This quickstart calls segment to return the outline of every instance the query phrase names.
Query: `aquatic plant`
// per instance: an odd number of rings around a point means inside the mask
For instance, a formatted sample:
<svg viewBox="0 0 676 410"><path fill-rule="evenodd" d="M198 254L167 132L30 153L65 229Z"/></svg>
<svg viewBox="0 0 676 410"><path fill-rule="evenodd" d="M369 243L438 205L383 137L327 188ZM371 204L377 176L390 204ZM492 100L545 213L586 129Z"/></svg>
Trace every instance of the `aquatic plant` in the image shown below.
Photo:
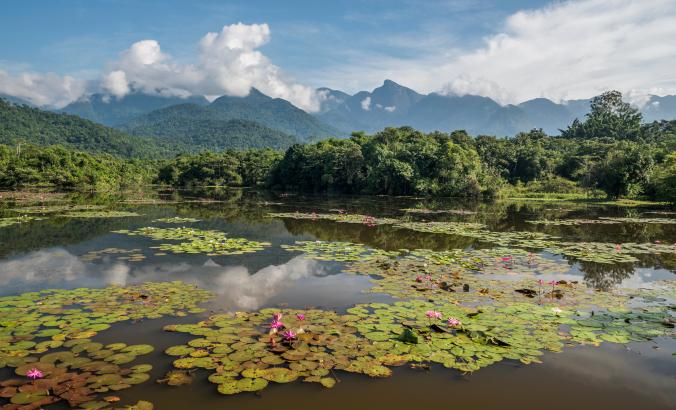
<svg viewBox="0 0 676 410"><path fill-rule="evenodd" d="M387 251L368 247L362 244L347 242L306 241L296 241L294 245L289 245L283 244L279 247L291 252L303 252L305 257L317 260L346 262L370 259L388 258L392 256L397 256L399 252Z"/></svg>
<svg viewBox="0 0 676 410"><path fill-rule="evenodd" d="M181 217L175 216L177 217L173 217L161 218L153 220L153 222L159 222L176 224L187 223L194 223L202 221L199 219L187 217Z"/></svg>
<svg viewBox="0 0 676 410"><path fill-rule="evenodd" d="M274 309L214 315L199 323L170 325L164 330L191 334L197 337L184 345L170 347L165 353L176 357L173 365L178 369L205 369L212 372L209 379L223 395L262 390L270 383L288 383L299 379L332 387L336 381L334 370L358 373L374 377L391 376L390 366L412 365L431 362L464 372L471 372L503 360L517 360L525 364L538 363L544 351L561 351L565 344L599 344L603 342L623 343L648 340L661 336L673 336L673 328L664 324L670 313L664 308L646 308L633 311L625 310L597 311L592 315L573 308L562 308L557 304L511 303L498 306L488 305L464 307L451 302L435 302L412 300L388 304L382 303L360 304L348 309L346 314L313 309L304 311L309 323L302 334L290 331L279 334L267 334L265 323ZM449 317L446 328L438 326L434 321L440 317ZM294 318L300 311L284 310L282 315ZM288 329L297 328L301 321L288 323Z"/></svg>
<svg viewBox="0 0 676 410"><path fill-rule="evenodd" d="M95 251L91 251L84 254L81 257L82 260L89 261L101 260L107 255L120 255L115 258L118 260L122 260L132 262L138 262L147 258L141 251L141 249L132 249L110 248L106 248L101 250Z"/></svg>
<svg viewBox="0 0 676 410"><path fill-rule="evenodd" d="M44 218L26 215L15 217L0 218L0 228L11 226L16 224L20 224L32 221L36 221L43 220Z"/></svg>
<svg viewBox="0 0 676 410"><path fill-rule="evenodd" d="M236 255L248 253L254 253L272 245L268 242L261 242L253 241L243 238L228 238L224 232L209 230L204 230L181 227L182 228L167 228L145 227L134 231L124 230L118 230L113 232L133 236L144 236L156 240L183 240L188 242L183 242L174 244L168 243L153 247L150 249L157 249L164 252L169 252L179 254L205 254L209 256L215 256Z"/></svg>
<svg viewBox="0 0 676 410"><path fill-rule="evenodd" d="M327 214L292 212L286 213L268 213L267 216L273 218L303 219L316 220L328 220L341 223L345 223L362 224L374 226L379 225L391 225L397 223L399 220L392 218L381 218L369 216L368 215L343 213Z"/></svg>
<svg viewBox="0 0 676 410"><path fill-rule="evenodd" d="M63 214L64 217L75 218L116 218L135 217L142 216L136 212L120 211L108 210L104 211L102 210L100 211L92 210L90 211L71 211Z"/></svg>

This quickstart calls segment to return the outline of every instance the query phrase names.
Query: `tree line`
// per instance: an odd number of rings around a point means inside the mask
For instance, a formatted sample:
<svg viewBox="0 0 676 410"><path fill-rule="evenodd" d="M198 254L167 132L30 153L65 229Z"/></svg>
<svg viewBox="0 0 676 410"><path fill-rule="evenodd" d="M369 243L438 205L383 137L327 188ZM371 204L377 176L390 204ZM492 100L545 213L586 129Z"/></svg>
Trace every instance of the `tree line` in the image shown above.
<svg viewBox="0 0 676 410"><path fill-rule="evenodd" d="M601 191L610 198L639 197L676 202L676 120L643 124L640 112L623 101L620 92L611 91L593 99L590 112L584 119L575 121L558 136L550 136L539 130L520 133L513 138L497 138L493 136L470 136L465 131L423 133L409 127L387 128L373 135L357 132L347 139L328 139L310 144L294 144L284 152L269 149L231 150L179 155L169 160L155 161L123 160L112 156L86 154L57 147L23 149L22 155L17 155L13 146L0 147L0 187L45 183L60 186L121 186L126 184L157 183L175 187L242 186L263 187L282 190L328 193L445 196L492 198L511 192L570 194Z"/></svg>

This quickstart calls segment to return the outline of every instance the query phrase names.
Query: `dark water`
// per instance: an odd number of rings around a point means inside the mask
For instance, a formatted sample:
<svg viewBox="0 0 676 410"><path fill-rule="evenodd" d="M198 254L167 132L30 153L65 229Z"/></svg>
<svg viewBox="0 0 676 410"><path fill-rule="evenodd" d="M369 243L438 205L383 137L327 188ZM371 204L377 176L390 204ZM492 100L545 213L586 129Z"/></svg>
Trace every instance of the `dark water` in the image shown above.
<svg viewBox="0 0 676 410"><path fill-rule="evenodd" d="M436 250L490 246L465 237L414 232L384 226L370 227L359 224L340 224L329 221L266 218L267 212L328 212L336 209L382 217L406 215L401 208L466 209L477 213L466 215L410 215L415 220L445 220L486 223L492 231L541 231L562 237L564 241L633 242L676 243L676 225L627 223L612 225L544 226L525 223L533 219L593 218L604 216L675 218L662 208L630 208L558 202L505 202L490 204L409 198L280 196L271 193L247 191L226 191L209 196L210 202L199 196L176 193L146 194L143 198L123 196L72 196L73 203L106 205L112 209L138 212L142 217L77 219L56 217L0 228L0 296L48 288L100 287L158 281L178 280L194 283L215 293L215 299L206 306L213 311L254 310L270 306L311 307L342 310L357 303L393 300L388 295L363 293L370 285L369 278L342 273L341 263L310 260L278 247L301 240L351 241L387 250L423 248ZM305 408L342 409L346 407L402 409L432 406L443 408L560 409L676 409L676 342L663 338L652 343L604 344L600 347L575 347L559 353L546 353L541 364L528 365L507 361L481 369L468 377L442 367L424 371L399 367L389 379L370 379L366 376L339 373L340 382L331 390L309 384L276 385L272 384L258 395L242 394L232 397L221 396L201 372L192 385L174 388L149 382L119 393L126 403L141 399L154 402L156 409L212 409ZM147 238L123 236L110 231L151 226L175 227L180 225L156 223L154 219L175 216L200 218L191 227L224 231L231 236L271 242L272 246L258 253L236 256L173 255L155 256L149 247L158 243ZM637 263L605 265L569 260L569 271L555 278L579 280L599 289L620 286L639 287L656 280L675 280L676 254L640 256ZM162 331L164 324L197 321L196 316L184 318L164 318L136 324L119 324L97 335L94 340L153 344L156 348L149 361L154 364L151 381L162 377L171 367L171 358L162 354L165 347L186 342L191 337ZM89 263L81 258L85 253L111 247L141 250L148 258L138 262L119 261L114 254ZM0 202L0 216L15 216L9 210L19 204ZM168 201L154 204L137 204L148 199ZM555 260L560 255L544 255Z"/></svg>

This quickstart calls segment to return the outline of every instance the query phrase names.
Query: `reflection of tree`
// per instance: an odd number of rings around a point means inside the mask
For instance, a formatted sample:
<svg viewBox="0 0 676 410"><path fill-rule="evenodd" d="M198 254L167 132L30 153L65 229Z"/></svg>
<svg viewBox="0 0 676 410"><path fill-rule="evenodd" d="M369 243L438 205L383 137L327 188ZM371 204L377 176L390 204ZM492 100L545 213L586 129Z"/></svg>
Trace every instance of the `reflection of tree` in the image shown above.
<svg viewBox="0 0 676 410"><path fill-rule="evenodd" d="M426 249L439 250L454 248L464 248L472 245L474 239L448 235L424 233L394 228L390 226L383 226L369 227L361 224L339 223L323 220L316 220L284 219L284 225L291 234L299 236L304 235L311 235L319 240L330 241L341 241L357 243L362 243L368 246L387 250L410 249L422 248Z"/></svg>
<svg viewBox="0 0 676 410"><path fill-rule="evenodd" d="M579 261L579 266L581 271L584 272L584 280L588 287L603 290L607 290L628 278L634 273L634 267L632 263L614 264L603 264L583 261Z"/></svg>

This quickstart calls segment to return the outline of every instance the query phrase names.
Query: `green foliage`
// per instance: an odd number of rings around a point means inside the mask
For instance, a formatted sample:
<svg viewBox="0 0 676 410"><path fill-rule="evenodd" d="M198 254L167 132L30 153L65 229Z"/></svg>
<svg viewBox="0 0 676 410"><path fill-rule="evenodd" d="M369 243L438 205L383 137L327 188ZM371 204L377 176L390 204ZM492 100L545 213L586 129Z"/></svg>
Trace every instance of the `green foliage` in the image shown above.
<svg viewBox="0 0 676 410"><path fill-rule="evenodd" d="M68 149L60 146L38 147L30 145L19 147L0 145L0 188L13 188L32 185L53 186L61 188L91 188L99 190L108 190L119 189L129 186L138 186L149 183L156 172L156 167L153 162L134 160L125 160L106 154L95 155Z"/></svg>
<svg viewBox="0 0 676 410"><path fill-rule="evenodd" d="M158 140L131 136L120 131L71 115L53 113L26 106L13 105L4 100L0 99L0 144L16 145L31 144L45 146L58 144L92 153L106 153L126 157L149 158L156 158L170 155L179 151L183 147L179 145L162 143Z"/></svg>
<svg viewBox="0 0 676 410"><path fill-rule="evenodd" d="M157 179L159 183L180 187L209 186L256 186L265 182L271 169L281 158L282 154L271 149L262 149L258 150L238 151L230 150L218 153L206 152L194 155L180 155L160 168Z"/></svg>
<svg viewBox="0 0 676 410"><path fill-rule="evenodd" d="M603 138L636 140L640 138L641 132L641 124L642 116L639 110L622 100L622 94L617 91L609 91L592 99L590 113L586 115L586 119L582 122L576 119L567 129L562 131L562 136L569 137L586 139L593 138Z"/></svg>
<svg viewBox="0 0 676 410"><path fill-rule="evenodd" d="M150 113L133 121L131 126L122 128L133 135L146 136L153 136L163 141L179 142L186 145L188 153L203 150L243 149L252 148L266 148L285 149L297 141L294 137L278 130L269 128L252 121L237 119L226 119L212 118L207 114L212 112L204 107L186 104L168 108Z"/></svg>
<svg viewBox="0 0 676 410"><path fill-rule="evenodd" d="M590 185L601 189L610 197L613 198L629 195L635 196L641 192L648 179L653 163L653 159L648 151L644 146L626 141L622 141L613 149L608 152L606 157L594 164L591 170L591 180Z"/></svg>
<svg viewBox="0 0 676 410"><path fill-rule="evenodd" d="M484 175L478 154L469 143L458 138L455 143L449 134L439 133L424 134L408 127L388 128L372 137L357 133L349 140L327 140L308 145L297 145L290 148L278 165L273 169L271 181L274 186L289 189L319 192L361 193L401 195L478 196L488 188L481 185Z"/></svg>

